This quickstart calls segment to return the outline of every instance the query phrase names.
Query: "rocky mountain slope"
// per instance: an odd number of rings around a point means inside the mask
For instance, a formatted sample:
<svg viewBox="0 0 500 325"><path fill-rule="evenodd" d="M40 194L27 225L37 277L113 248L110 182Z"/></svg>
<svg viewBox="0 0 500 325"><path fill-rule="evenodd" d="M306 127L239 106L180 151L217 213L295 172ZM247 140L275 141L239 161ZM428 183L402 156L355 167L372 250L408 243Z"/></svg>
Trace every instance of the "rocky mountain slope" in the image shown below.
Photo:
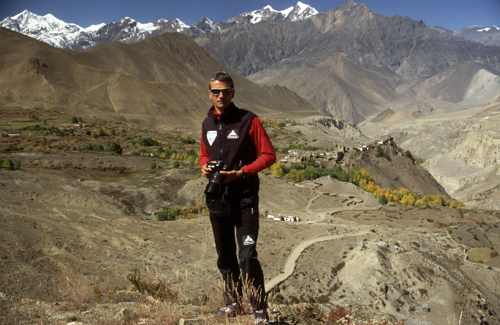
<svg viewBox="0 0 500 325"><path fill-rule="evenodd" d="M498 163L500 159L499 123L500 115L500 96L496 97L476 108L450 113L431 115L411 115L400 112L386 112L378 118L364 122L359 126L363 133L370 136L379 137L391 135L401 147L409 149L417 157L428 159L424 166L447 191L452 197L463 201L470 206L492 209L500 209L499 200L500 175L498 171Z"/></svg>
<svg viewBox="0 0 500 325"><path fill-rule="evenodd" d="M398 102L407 98L395 91L396 85L395 76L364 68L352 63L343 55L337 54L315 66L305 66L297 69L283 76L277 83L290 89L295 89L298 95L318 104L333 116L339 117L355 123L359 123L372 114L375 109L382 109L390 102Z"/></svg>
<svg viewBox="0 0 500 325"><path fill-rule="evenodd" d="M1 94L0 100L3 105L22 105L59 109L68 112L75 112L88 116L94 115L109 119L134 121L146 126L158 128L172 128L186 132L198 131L200 123L211 104L208 98L207 83L214 71L227 69L186 36L178 33L158 35L133 44L114 42L104 43L84 52L57 49L28 37L0 27L0 42L2 49L0 73ZM289 117L324 114L320 108L282 87L266 87L257 85L234 73L237 94L235 100L237 104L261 114L285 115Z"/></svg>
<svg viewBox="0 0 500 325"><path fill-rule="evenodd" d="M284 85L318 104L336 117L344 118L357 123L386 109L419 111L430 113L435 103L427 102L428 94L416 96L415 92L406 90L448 69L456 69L457 65L472 61L484 66L494 75L499 75L499 47L486 47L481 44L442 34L408 17L388 17L371 12L367 6L350 1L334 10L327 10L306 20L292 23L267 21L254 25L237 26L217 33L205 34L195 40L220 61L259 83ZM464 108L447 102L444 93L430 95L438 98L443 102L440 106L452 110ZM343 57L343 69L323 68ZM467 84L473 82L467 74L454 79L456 83ZM454 91L457 92L465 88L457 84ZM491 85L485 83L484 88L490 89ZM471 101L462 104L471 106ZM326 90L326 85L334 85ZM461 92L460 97L467 96ZM493 94L497 86L493 86ZM350 75L349 81L345 76Z"/></svg>
<svg viewBox="0 0 500 325"><path fill-rule="evenodd" d="M278 24L274 21L266 21L259 24L241 26L218 33L204 35L196 41L220 61L245 75L249 75L270 67L274 64L281 68L309 64L318 64L335 54L342 53L351 61L364 67L394 72L404 81L428 77L456 63L472 60L485 63L494 68L499 68L498 48L485 46L474 42L467 42L462 39L446 36L426 26L423 22L400 16L388 17L371 12L366 5L349 2L333 10L327 10L304 21ZM244 34L251 35L259 42L239 40ZM248 52L247 58L235 54L242 51ZM232 46L230 40L234 41L240 46ZM438 63L435 58L442 56ZM278 56L279 51L284 52Z"/></svg>

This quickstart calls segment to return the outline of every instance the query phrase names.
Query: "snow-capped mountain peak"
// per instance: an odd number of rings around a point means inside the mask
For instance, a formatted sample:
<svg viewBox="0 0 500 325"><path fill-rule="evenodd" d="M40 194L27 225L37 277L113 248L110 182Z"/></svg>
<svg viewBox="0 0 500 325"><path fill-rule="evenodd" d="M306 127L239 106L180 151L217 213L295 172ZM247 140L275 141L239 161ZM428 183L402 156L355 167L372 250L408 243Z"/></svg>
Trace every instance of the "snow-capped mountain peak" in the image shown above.
<svg viewBox="0 0 500 325"><path fill-rule="evenodd" d="M500 29L500 28L494 25L492 27L488 27L482 28L477 30L477 32L482 32L495 31L499 31Z"/></svg>
<svg viewBox="0 0 500 325"><path fill-rule="evenodd" d="M20 30L37 31L42 30L46 31L57 32L78 31L84 29L76 24L69 24L55 17L51 14L47 14L43 16L38 15L30 12L27 10L25 10L18 15L8 18L1 22L1 26L15 30L19 32ZM3 26L9 24L14 28Z"/></svg>
<svg viewBox="0 0 500 325"><path fill-rule="evenodd" d="M83 28L75 24L69 24L57 18L50 14L43 16L37 15L26 10L15 16L7 18L0 22L0 26L16 31L50 44L57 47L64 47L68 39L72 39L82 32Z"/></svg>
<svg viewBox="0 0 500 325"><path fill-rule="evenodd" d="M32 37L56 47L77 50L84 50L94 46L99 43L109 41L134 42L164 32L180 32L185 33L194 38L206 33L213 33L237 24L255 24L265 20L294 21L306 19L318 13L315 9L299 1L295 6L279 11L268 5L258 10L241 14L222 23L214 22L207 18L202 19L191 26L188 26L178 19L170 21L163 19L148 23L140 23L130 17L124 17L119 22L103 23L94 25L84 28L75 24L65 22L55 17L51 14L40 16L26 10L12 17L7 18L0 22L1 26Z"/></svg>
<svg viewBox="0 0 500 325"><path fill-rule="evenodd" d="M291 7L286 10L282 11L282 12L290 21L294 21L303 20L307 19L319 13L318 12L317 10L299 1L294 7Z"/></svg>
<svg viewBox="0 0 500 325"><path fill-rule="evenodd" d="M178 26L179 30L176 30L179 32L188 28L190 27L179 19L177 18L176 18L171 22L174 24Z"/></svg>
<svg viewBox="0 0 500 325"><path fill-rule="evenodd" d="M318 13L317 10L299 1L296 5L281 11L278 11L274 9L269 5L257 10L250 12L243 13L233 18L226 20L225 23L244 23L255 24L267 20L287 20L291 21L304 20Z"/></svg>
<svg viewBox="0 0 500 325"><path fill-rule="evenodd" d="M148 37L154 34L166 31L175 32L182 32L189 27L178 19L171 21L162 19L155 22L142 24L129 17L125 17L118 22L113 22L107 24L103 23L83 28L75 24L70 24L58 19L51 14L41 16L25 10L14 17L9 17L0 22L0 26L19 32L49 44L56 47L78 50L84 50L94 46L99 43L107 41L116 40L124 42L131 42L140 40Z"/></svg>
<svg viewBox="0 0 500 325"><path fill-rule="evenodd" d="M86 30L84 31L89 32L96 31L100 29L105 26L107 25L104 23L100 23L102 24L92 25L88 27L84 29Z"/></svg>

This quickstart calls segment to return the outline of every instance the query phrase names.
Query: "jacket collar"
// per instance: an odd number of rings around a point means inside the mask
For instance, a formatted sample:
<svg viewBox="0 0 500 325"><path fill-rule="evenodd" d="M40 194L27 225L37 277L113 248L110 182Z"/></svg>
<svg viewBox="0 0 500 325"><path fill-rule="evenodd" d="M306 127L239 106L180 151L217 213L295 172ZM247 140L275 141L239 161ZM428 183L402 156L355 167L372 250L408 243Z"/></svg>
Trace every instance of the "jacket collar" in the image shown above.
<svg viewBox="0 0 500 325"><path fill-rule="evenodd" d="M214 118L218 120L224 120L231 117L236 111L237 108L236 107L232 101L231 103L224 111L224 112L220 115L215 112L215 107L213 106L210 108L207 115Z"/></svg>

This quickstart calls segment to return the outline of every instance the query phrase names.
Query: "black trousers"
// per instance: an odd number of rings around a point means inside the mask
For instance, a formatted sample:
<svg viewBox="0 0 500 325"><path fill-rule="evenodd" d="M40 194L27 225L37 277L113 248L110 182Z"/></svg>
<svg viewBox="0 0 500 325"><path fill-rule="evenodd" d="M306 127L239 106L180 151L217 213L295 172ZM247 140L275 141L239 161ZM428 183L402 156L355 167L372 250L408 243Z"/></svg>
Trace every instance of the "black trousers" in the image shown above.
<svg viewBox="0 0 500 325"><path fill-rule="evenodd" d="M248 294L252 307L256 310L261 310L265 308L265 293L263 272L259 261L256 248L259 230L258 195L247 197L236 196L230 194L224 197L224 204L218 213L210 212L210 218L215 240L216 249L218 256L217 265L225 283L224 298L226 305L239 301L243 293L243 288L251 290ZM238 256L236 244L238 244Z"/></svg>

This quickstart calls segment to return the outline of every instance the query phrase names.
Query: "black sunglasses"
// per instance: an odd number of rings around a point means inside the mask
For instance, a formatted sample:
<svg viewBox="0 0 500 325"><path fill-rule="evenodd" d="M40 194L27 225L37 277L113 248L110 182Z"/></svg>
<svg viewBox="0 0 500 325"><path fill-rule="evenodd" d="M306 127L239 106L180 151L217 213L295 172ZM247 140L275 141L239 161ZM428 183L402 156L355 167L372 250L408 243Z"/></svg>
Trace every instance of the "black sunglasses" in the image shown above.
<svg viewBox="0 0 500 325"><path fill-rule="evenodd" d="M221 89L210 89L210 92L213 96L218 97L221 92L222 92L223 95L228 95L235 89L231 88L223 88Z"/></svg>

